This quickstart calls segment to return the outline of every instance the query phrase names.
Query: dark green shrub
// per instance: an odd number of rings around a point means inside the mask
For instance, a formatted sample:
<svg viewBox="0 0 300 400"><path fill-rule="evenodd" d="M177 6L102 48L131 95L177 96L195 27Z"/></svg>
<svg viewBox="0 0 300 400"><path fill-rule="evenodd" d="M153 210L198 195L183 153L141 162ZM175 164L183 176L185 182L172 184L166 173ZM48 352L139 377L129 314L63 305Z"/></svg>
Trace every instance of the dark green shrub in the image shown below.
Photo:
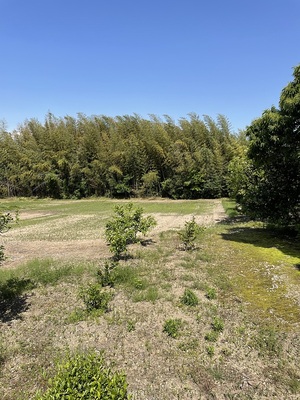
<svg viewBox="0 0 300 400"><path fill-rule="evenodd" d="M94 353L90 354L81 354L70 357L64 362L59 365L57 373L50 382L50 387L45 393L36 397L36 400L49 400L62 399L75 400L79 399L86 400L128 400L132 397L128 394L126 378L123 373L115 372L105 365L103 357Z"/></svg>
<svg viewBox="0 0 300 400"><path fill-rule="evenodd" d="M22 279L15 277L14 277L7 279L4 283L0 282L0 304L1 306L1 302L10 301L21 295L27 290L33 289L35 285L34 284L31 280L27 279Z"/></svg>
<svg viewBox="0 0 300 400"><path fill-rule="evenodd" d="M3 232L7 231L10 227L10 224L13 220L13 218L10 213L8 213L4 214L0 213L0 236ZM2 245L0 245L0 266L1 264L5 258L4 253L4 246Z"/></svg>
<svg viewBox="0 0 300 400"><path fill-rule="evenodd" d="M199 304L199 300L195 293L190 289L185 289L183 296L180 299L181 304L188 305L186 306L191 306L193 307Z"/></svg>
<svg viewBox="0 0 300 400"><path fill-rule="evenodd" d="M109 308L109 303L113 296L111 292L102 289L99 285L100 284L91 284L86 288L82 288L79 294L80 297L83 301L85 305L88 312L95 310L102 310L103 312L107 312Z"/></svg>

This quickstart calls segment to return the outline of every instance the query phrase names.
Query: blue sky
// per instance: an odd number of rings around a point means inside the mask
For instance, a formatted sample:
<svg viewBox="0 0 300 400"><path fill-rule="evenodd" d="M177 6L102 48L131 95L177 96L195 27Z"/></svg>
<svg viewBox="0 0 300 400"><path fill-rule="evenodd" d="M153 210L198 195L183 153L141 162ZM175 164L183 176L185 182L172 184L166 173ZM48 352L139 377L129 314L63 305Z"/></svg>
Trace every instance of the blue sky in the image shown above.
<svg viewBox="0 0 300 400"><path fill-rule="evenodd" d="M245 128L266 109L273 105L277 106L281 90L292 79L293 67L300 63L300 0L290 0L104 0L0 0L0 120L6 120L7 129L11 131L26 119L36 118L43 122L45 114L49 111L58 117L69 115L76 117L77 113L115 116L135 113L147 118L149 114L168 115L176 120L194 112L201 116L205 114L214 118L219 114L227 115L234 131Z"/></svg>

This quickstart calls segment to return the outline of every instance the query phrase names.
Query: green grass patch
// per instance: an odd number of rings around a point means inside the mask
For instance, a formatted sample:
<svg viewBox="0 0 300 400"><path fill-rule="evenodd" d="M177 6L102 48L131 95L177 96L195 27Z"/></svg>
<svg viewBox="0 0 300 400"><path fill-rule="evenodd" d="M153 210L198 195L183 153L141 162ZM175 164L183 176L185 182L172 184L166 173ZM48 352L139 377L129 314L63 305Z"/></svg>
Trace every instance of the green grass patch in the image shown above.
<svg viewBox="0 0 300 400"><path fill-rule="evenodd" d="M72 215L93 213L112 213L116 204L121 204L125 205L131 203L137 206L141 205L146 213L173 213L183 215L199 215L209 211L213 208L213 203L206 200L194 200L176 201L167 199L149 200L131 199L130 201L126 200L120 200L104 198L97 198L74 200L35 199L33 198L10 198L10 199L1 199L2 208L12 210L17 209L21 211L36 211L51 212L59 214Z"/></svg>
<svg viewBox="0 0 300 400"><path fill-rule="evenodd" d="M236 207L237 206L235 201L231 199L222 199L222 204L225 211L229 218L233 218L238 216L239 214L239 213Z"/></svg>
<svg viewBox="0 0 300 400"><path fill-rule="evenodd" d="M255 223L246 223L231 225L222 225L216 228L207 246L219 262L207 266L207 272L210 280L219 288L223 295L234 293L258 316L271 319L275 318L280 321L290 324L298 323L300 312L296 299L297 290L300 280L300 271L295 267L300 261L299 245L287 237L282 237L278 232L262 228ZM292 294L287 295L288 288L295 287L295 298Z"/></svg>
<svg viewBox="0 0 300 400"><path fill-rule="evenodd" d="M142 301L151 302L153 303L158 300L161 296L157 287L153 286L151 286L147 288L147 289L135 291L132 296L132 297L133 302L140 302Z"/></svg>
<svg viewBox="0 0 300 400"><path fill-rule="evenodd" d="M86 274L94 274L97 268L95 264L86 262L63 262L50 259L34 259L12 270L6 269L0 269L0 284L9 279L25 279L29 280L36 285L40 285L44 286L49 285L55 285L62 281L71 280L76 280Z"/></svg>
<svg viewBox="0 0 300 400"><path fill-rule="evenodd" d="M197 306L199 303L199 299L195 293L190 289L185 289L184 294L181 296L180 301L181 304L186 306L193 307Z"/></svg>

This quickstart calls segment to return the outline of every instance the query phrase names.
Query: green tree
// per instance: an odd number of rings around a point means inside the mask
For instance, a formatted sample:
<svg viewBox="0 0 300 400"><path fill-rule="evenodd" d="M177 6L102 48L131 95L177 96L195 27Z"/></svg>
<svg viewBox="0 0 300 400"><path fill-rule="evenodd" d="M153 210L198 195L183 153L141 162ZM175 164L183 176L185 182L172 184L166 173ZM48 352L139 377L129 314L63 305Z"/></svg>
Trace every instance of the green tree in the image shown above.
<svg viewBox="0 0 300 400"><path fill-rule="evenodd" d="M252 172L243 188L243 194L240 201L245 211L250 215L280 225L296 225L300 223L300 65L294 68L294 80L283 89L281 94L278 109L274 107L267 110L247 128L246 133L250 140L248 155Z"/></svg>
<svg viewBox="0 0 300 400"><path fill-rule="evenodd" d="M128 244L135 243L138 241L137 235L141 232L144 236L150 229L156 225L155 219L151 216L144 217L142 207L134 208L133 204L130 203L126 205L119 205L115 206L114 211L115 212L113 218L106 224L105 235L111 251L113 253L116 260L120 259L122 253L126 252Z"/></svg>

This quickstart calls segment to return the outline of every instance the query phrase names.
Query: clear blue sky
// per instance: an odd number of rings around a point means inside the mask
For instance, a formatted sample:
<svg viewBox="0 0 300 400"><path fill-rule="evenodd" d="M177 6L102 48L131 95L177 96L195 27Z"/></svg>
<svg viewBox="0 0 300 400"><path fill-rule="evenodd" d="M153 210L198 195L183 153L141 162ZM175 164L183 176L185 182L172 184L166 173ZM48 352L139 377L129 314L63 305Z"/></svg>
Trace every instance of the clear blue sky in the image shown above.
<svg viewBox="0 0 300 400"><path fill-rule="evenodd" d="M293 67L300 63L300 0L88 0L0 0L0 119L6 120L8 131L14 129L27 118L37 118L43 122L45 114L49 111L58 117L69 115L76 117L77 112L81 112L89 116L95 114L112 116L136 113L147 119L149 113L161 116L167 114L176 120L193 111L200 116L206 114L214 118L219 114L226 114L234 130L242 129L265 110L273 105L277 106L281 90L292 78Z"/></svg>

